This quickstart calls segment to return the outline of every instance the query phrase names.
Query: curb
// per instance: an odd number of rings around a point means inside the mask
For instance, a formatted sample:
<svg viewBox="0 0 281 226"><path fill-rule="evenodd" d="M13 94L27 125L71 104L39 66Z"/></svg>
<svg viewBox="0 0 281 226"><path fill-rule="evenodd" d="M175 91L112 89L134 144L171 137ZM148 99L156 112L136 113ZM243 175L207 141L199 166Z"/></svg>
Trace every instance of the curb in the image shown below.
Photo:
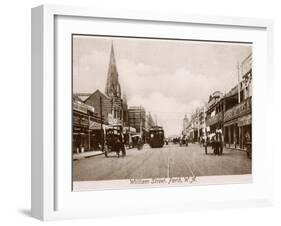
<svg viewBox="0 0 281 226"><path fill-rule="evenodd" d="M247 151L246 149L242 149L229 147L224 147L231 150L232 150L244 152L248 152Z"/></svg>
<svg viewBox="0 0 281 226"><path fill-rule="evenodd" d="M75 161L87 158L90 158L95 156L104 155L104 152L100 153L98 153L91 155L86 156L76 157L75 158L73 157L74 162Z"/></svg>

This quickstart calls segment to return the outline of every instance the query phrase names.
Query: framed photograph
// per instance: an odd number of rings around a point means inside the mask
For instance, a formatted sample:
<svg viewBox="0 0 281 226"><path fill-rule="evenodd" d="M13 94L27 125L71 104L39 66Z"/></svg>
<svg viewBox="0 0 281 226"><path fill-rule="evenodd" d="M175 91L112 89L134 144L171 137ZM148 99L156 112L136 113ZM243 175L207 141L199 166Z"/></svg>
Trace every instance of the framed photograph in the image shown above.
<svg viewBox="0 0 281 226"><path fill-rule="evenodd" d="M44 220L184 211L197 209L269 206L273 200L273 186L271 176L274 150L269 150L269 144L267 120L273 81L272 72L272 38L273 24L271 20L227 17L161 14L150 12L125 12L61 6L45 5L32 9L32 216Z"/></svg>

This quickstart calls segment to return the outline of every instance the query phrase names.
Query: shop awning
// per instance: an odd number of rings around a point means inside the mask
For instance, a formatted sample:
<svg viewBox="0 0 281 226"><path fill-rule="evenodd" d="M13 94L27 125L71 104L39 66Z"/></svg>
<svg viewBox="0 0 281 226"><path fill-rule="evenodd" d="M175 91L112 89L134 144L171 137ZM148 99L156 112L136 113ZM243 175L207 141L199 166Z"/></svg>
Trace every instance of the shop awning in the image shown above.
<svg viewBox="0 0 281 226"><path fill-rule="evenodd" d="M249 125L253 124L252 123L252 115L250 114L248 115L246 115L238 119L238 125L239 127Z"/></svg>
<svg viewBox="0 0 281 226"><path fill-rule="evenodd" d="M136 133L136 129L133 127L124 127L123 130L123 132L129 132L130 131L132 133Z"/></svg>
<svg viewBox="0 0 281 226"><path fill-rule="evenodd" d="M100 130L101 128L101 124L100 123L91 121L90 124L89 129L92 130ZM102 128L105 129L111 128L110 127L110 126L103 124L102 123Z"/></svg>
<svg viewBox="0 0 281 226"><path fill-rule="evenodd" d="M235 119L224 123L224 127L236 124L238 123L238 119Z"/></svg>
<svg viewBox="0 0 281 226"><path fill-rule="evenodd" d="M93 121L90 121L90 124L89 129L94 130L101 129L101 124Z"/></svg>

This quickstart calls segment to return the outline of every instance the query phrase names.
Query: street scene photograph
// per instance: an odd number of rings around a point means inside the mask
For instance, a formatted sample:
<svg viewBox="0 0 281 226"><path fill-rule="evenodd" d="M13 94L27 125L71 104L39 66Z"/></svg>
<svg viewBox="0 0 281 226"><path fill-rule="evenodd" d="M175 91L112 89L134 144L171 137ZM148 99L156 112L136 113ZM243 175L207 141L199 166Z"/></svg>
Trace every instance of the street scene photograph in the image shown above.
<svg viewBox="0 0 281 226"><path fill-rule="evenodd" d="M157 186L175 186L241 183L250 183L252 172L252 44L229 42L150 38L101 36L72 34L72 41L72 171L73 191L120 188L147 188Z"/></svg>

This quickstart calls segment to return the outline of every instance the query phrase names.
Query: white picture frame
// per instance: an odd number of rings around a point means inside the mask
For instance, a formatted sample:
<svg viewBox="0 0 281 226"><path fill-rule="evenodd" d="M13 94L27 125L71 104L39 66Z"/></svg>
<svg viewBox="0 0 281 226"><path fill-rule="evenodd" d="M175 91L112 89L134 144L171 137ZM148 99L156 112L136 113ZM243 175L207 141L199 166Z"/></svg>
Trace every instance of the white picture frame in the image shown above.
<svg viewBox="0 0 281 226"><path fill-rule="evenodd" d="M262 128L265 135L268 130L266 122L268 110L263 104L270 106L271 102L270 98L266 99L272 93L273 79L272 69L273 55L273 24L271 20L247 18L172 14L167 13L139 12L94 9L66 6L44 5L32 9L32 187L32 193L31 210L32 216L42 220L54 220L59 219L138 214L183 211L200 209L248 207L271 205L273 201L273 178L266 176L273 172L273 150L267 150L265 155L259 150L254 158L254 178L252 184L244 184L200 186L168 188L119 190L73 193L69 184L60 178L68 177L68 173L62 170L62 159L71 159L65 154L68 148L57 144L56 135L56 130L63 125L59 125L58 119L59 111L58 103L64 87L71 84L71 78L62 81L58 75L58 67L61 62L55 57L60 47L56 41L56 34L65 28L55 20L62 18L71 18L73 27L66 27L67 32L84 23L87 28L87 21L94 21L97 26L105 20L113 22L126 22L127 24L142 23L155 26L199 26L202 30L215 27L222 31L232 28L242 29L252 37L256 35L257 55L253 58L262 65L256 65L253 70L259 75L255 83L254 92L257 97L253 107L259 112L252 118L256 124L253 128L256 133L256 140L262 137L259 141L259 147L264 148L268 147L269 140L267 136L263 136L256 128ZM233 38L228 34L223 35L219 38L235 41L240 41L239 34ZM127 35L137 34L137 30L132 29ZM112 28L112 34L116 35L119 31ZM208 40L214 40L216 36L214 35ZM76 19L79 23L75 24ZM94 207L91 202L95 203Z"/></svg>

